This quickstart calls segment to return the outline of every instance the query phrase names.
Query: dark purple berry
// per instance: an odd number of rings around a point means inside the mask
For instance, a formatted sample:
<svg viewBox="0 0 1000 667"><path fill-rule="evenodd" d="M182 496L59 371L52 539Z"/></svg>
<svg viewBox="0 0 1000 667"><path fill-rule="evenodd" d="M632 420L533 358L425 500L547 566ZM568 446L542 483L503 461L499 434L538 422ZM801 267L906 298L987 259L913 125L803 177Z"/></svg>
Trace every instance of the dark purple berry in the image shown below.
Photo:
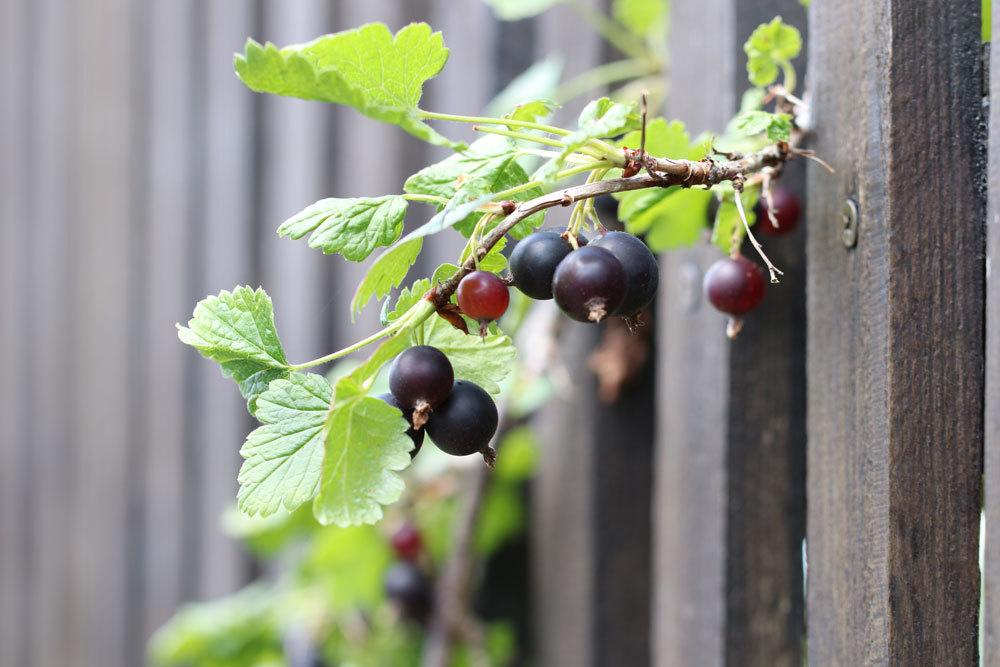
<svg viewBox="0 0 1000 667"><path fill-rule="evenodd" d="M414 524L408 521L400 525L391 537L391 544L398 557L404 560L411 561L416 561L422 551L423 543L420 532Z"/></svg>
<svg viewBox="0 0 1000 667"><path fill-rule="evenodd" d="M582 322L598 322L616 310L623 304L628 288L627 276L623 265L610 251L592 244L570 254L559 264L553 278L553 294L556 302L563 311L572 318Z"/></svg>
<svg viewBox="0 0 1000 667"><path fill-rule="evenodd" d="M418 430L426 423L427 414L447 399L454 381L454 372L451 364L445 355L439 350L430 346L421 345L409 348L396 357L389 371L389 390L402 406L413 409L412 424Z"/></svg>
<svg viewBox="0 0 1000 667"><path fill-rule="evenodd" d="M534 299L545 300L553 298L552 285L553 276L559 263L574 250L569 242L562 237L560 232L553 230L542 230L533 233L517 243L510 255L509 265L514 284L524 294Z"/></svg>
<svg viewBox="0 0 1000 667"><path fill-rule="evenodd" d="M414 444L414 448L410 451L411 459L416 456L422 446L424 438L424 431L413 428L413 409L403 407L395 397L390 393L386 393L378 396L378 398L401 411L404 417L411 426L407 431L407 435L411 438Z"/></svg>
<svg viewBox="0 0 1000 667"><path fill-rule="evenodd" d="M386 596L398 606L403 616L418 621L425 621L429 615L432 604L432 593L430 583L424 574L414 563L403 561L393 564L385 574L384 585Z"/></svg>
<svg viewBox="0 0 1000 667"><path fill-rule="evenodd" d="M801 215L801 204L799 198L790 190L780 187L774 187L771 191L771 198L773 205L773 213L778 223L777 227L769 217L767 201L762 196L757 205L757 224L764 233L771 235L782 235L790 233L795 229Z"/></svg>
<svg viewBox="0 0 1000 667"><path fill-rule="evenodd" d="M456 293L459 307L465 315L483 324L499 319L505 312L509 304L509 290L506 283L497 275L484 271L474 271L463 277L459 284Z"/></svg>
<svg viewBox="0 0 1000 667"><path fill-rule="evenodd" d="M715 308L734 317L739 317L753 310L760 304L766 293L767 281L762 270L758 265L739 254L735 257L727 257L714 262L705 275L703 284L705 295Z"/></svg>
<svg viewBox="0 0 1000 667"><path fill-rule="evenodd" d="M611 231L594 241L591 246L606 249L619 260L625 270L627 281L627 291L624 301L614 312L619 315L630 316L635 314L652 301L657 292L659 277L658 265L655 256L643 242L634 236L625 232Z"/></svg>
<svg viewBox="0 0 1000 667"><path fill-rule="evenodd" d="M495 403L488 393L476 384L468 381L456 381L448 399L435 410L427 424L426 429L431 439L438 448L451 455L463 456L486 450L496 431L498 424L498 413Z"/></svg>

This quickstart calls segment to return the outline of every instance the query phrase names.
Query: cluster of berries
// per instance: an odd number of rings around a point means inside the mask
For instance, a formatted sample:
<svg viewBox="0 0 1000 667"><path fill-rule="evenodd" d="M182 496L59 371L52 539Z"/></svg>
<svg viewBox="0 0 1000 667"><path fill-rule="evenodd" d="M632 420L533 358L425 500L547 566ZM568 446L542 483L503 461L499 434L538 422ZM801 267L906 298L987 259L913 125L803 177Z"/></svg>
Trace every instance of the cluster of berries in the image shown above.
<svg viewBox="0 0 1000 667"><path fill-rule="evenodd" d="M415 445L410 455L415 456L423 444L425 430L439 449L451 455L463 456L479 452L486 452L498 426L498 412L495 403L487 392L474 383L461 380L455 381L453 368L446 355L437 348L423 345L409 348L396 357L389 371L390 392L379 397L387 403L401 410L411 425L408 432Z"/></svg>

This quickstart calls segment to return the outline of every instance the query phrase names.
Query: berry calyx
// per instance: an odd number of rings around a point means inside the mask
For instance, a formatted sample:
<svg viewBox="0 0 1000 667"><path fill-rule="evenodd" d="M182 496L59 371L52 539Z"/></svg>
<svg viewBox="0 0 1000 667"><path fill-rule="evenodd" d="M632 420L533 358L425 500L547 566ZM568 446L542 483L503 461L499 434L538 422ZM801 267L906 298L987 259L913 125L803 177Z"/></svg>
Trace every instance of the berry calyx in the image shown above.
<svg viewBox="0 0 1000 667"><path fill-rule="evenodd" d="M465 456L481 451L488 460L491 453L488 447L498 427L498 412L494 401L486 391L474 383L460 380L456 382L447 400L436 409L427 424L426 429L435 445L444 452L456 456Z"/></svg>
<svg viewBox="0 0 1000 667"><path fill-rule="evenodd" d="M423 572L414 563L403 561L394 564L385 574L384 585L386 596L396 604L404 617L419 621L425 621L429 615L432 604L432 594L430 584Z"/></svg>
<svg viewBox="0 0 1000 667"><path fill-rule="evenodd" d="M527 296L537 300L553 299L552 283L554 274L561 261L573 251L573 246L556 230L542 230L532 233L516 244L510 256L509 265L514 285Z"/></svg>
<svg viewBox="0 0 1000 667"><path fill-rule="evenodd" d="M738 333L742 324L740 317L754 309L761 303L766 293L768 283L760 266L740 255L733 257L726 257L715 262L705 274L703 285L705 295L715 308L732 316L726 332L731 339Z"/></svg>
<svg viewBox="0 0 1000 667"><path fill-rule="evenodd" d="M636 237L625 232L611 231L594 241L591 246L603 248L608 251L618 259L625 270L627 281L627 290L624 301L613 313L627 317L634 315L651 302L655 296L658 288L659 276L658 264L654 255L644 243Z"/></svg>
<svg viewBox="0 0 1000 667"><path fill-rule="evenodd" d="M465 315L479 322L481 335L485 336L487 323L498 319L504 314L509 304L509 291L505 282L495 274L477 270L466 275L459 283L456 294L459 307Z"/></svg>
<svg viewBox="0 0 1000 667"><path fill-rule="evenodd" d="M420 532L413 523L406 521L398 527L391 537L391 546L399 558L409 561L416 561L423 549L423 542Z"/></svg>
<svg viewBox="0 0 1000 667"><path fill-rule="evenodd" d="M418 430L424 426L431 411L445 401L448 397L454 381L454 373L451 363L441 351L431 346L422 345L409 348L396 357L389 371L389 385L392 395L398 400L400 405L413 410L412 421L413 427Z"/></svg>
<svg viewBox="0 0 1000 667"><path fill-rule="evenodd" d="M801 215L801 202L794 192L782 187L773 187L771 191L772 212L777 224L771 218L768 214L769 208L766 198L761 197L757 205L757 224L764 233L771 235L782 235L790 233L795 229Z"/></svg>
<svg viewBox="0 0 1000 667"><path fill-rule="evenodd" d="M402 406L395 396L390 393L386 393L378 396L378 398L395 408L399 409L403 413L403 417L410 423L410 427L407 431L407 435L410 437L414 444L414 448L410 451L411 459L414 458L419 451L424 441L424 431L413 428L413 409Z"/></svg>
<svg viewBox="0 0 1000 667"><path fill-rule="evenodd" d="M624 301L628 288L627 276L623 265L609 250L591 244L571 253L559 264L553 277L552 290L556 303L569 317L582 322L599 322L620 307Z"/></svg>

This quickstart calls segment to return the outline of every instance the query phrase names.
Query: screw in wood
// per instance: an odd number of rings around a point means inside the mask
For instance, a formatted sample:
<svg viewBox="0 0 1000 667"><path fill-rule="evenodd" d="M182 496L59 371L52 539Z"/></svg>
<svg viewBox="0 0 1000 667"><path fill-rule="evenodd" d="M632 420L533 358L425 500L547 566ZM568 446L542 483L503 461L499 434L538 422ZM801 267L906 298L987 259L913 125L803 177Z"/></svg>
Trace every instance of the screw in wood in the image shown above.
<svg viewBox="0 0 1000 667"><path fill-rule="evenodd" d="M843 225L842 240L845 247L849 249L855 247L858 241L858 228L859 212L857 203L852 197L845 200L842 210L842 221Z"/></svg>

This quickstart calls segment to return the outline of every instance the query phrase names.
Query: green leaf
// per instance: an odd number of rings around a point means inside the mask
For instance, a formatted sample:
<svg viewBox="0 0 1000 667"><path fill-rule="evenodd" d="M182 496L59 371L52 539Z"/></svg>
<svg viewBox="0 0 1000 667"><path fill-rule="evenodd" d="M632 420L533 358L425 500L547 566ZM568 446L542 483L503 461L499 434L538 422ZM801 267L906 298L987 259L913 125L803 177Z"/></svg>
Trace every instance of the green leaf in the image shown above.
<svg viewBox="0 0 1000 667"><path fill-rule="evenodd" d="M498 18L508 21L518 20L538 15L563 0L485 0L493 9Z"/></svg>
<svg viewBox="0 0 1000 667"><path fill-rule="evenodd" d="M551 99L555 96L561 77L563 69L563 61L556 57L549 57L544 60L538 61L511 81L487 106L487 114L492 117L498 117L509 112L514 107L528 100Z"/></svg>
<svg viewBox="0 0 1000 667"><path fill-rule="evenodd" d="M266 388L270 381L287 375L288 365L276 330L270 297L261 288L255 291L247 286L240 286L231 292L223 291L218 295L205 298L196 305L192 318L186 327L178 325L178 337L182 342L195 348L204 356L221 364L223 373L237 382L252 414L256 412L256 399Z"/></svg>
<svg viewBox="0 0 1000 667"><path fill-rule="evenodd" d="M463 220L491 198L485 197L470 201L463 201L463 197L456 195L444 208L429 221L406 236L381 254L372 265L357 289L351 303L352 315L359 313L373 295L380 299L388 295L392 288L397 287L403 280L418 256L422 247L422 238L453 226Z"/></svg>
<svg viewBox="0 0 1000 667"><path fill-rule="evenodd" d="M506 378L513 367L516 351L509 336L499 333L488 333L485 339L476 334L464 334L442 318L434 316L423 323L423 343L438 348L448 357L454 369L456 378L474 382L491 394L498 394L500 390L499 382Z"/></svg>
<svg viewBox="0 0 1000 667"><path fill-rule="evenodd" d="M383 516L382 506L397 501L404 488L403 482L395 472L406 468L410 462L409 452L414 445L406 433L408 426L400 411L377 398L354 394L345 400L340 399L341 380L338 384L338 398L328 417L322 477L319 493L314 502L314 514L321 523L345 526L377 522Z"/></svg>
<svg viewBox="0 0 1000 667"><path fill-rule="evenodd" d="M669 5L668 0L614 0L612 6L612 12L615 19L636 35L642 37L665 32Z"/></svg>
<svg viewBox="0 0 1000 667"><path fill-rule="evenodd" d="M517 160L516 144L498 136L489 136L476 141L463 153L458 153L425 168L408 178L403 187L407 193L439 196L452 201L460 191L473 193L494 194L523 184L528 181L528 175ZM541 225L545 214L540 213L529 217L512 230L512 235L522 238ZM452 225L467 237L471 234L480 215L474 211ZM541 188L536 187L514 195L512 200L525 201L544 194Z"/></svg>
<svg viewBox="0 0 1000 667"><path fill-rule="evenodd" d="M370 23L354 29L324 36L308 43L279 48L271 43L263 45L248 39L244 54L235 55L234 64L237 75L253 91L351 106L368 117L398 126L416 137L435 144L458 148L462 146L443 137L422 121L418 107L424 82L438 74L448 59L449 51L444 45L441 35L424 23L414 23L403 28L394 36L383 23Z"/></svg>
<svg viewBox="0 0 1000 667"><path fill-rule="evenodd" d="M401 195L390 195L381 197L340 199L329 198L318 201L284 222L278 229L278 235L295 239L311 234L308 244L326 254L338 253L352 261L361 261L368 257L377 247L390 245L400 237L408 202Z"/></svg>
<svg viewBox="0 0 1000 667"><path fill-rule="evenodd" d="M275 380L257 399L257 418L264 424L249 434L240 452L245 460L238 476L240 487L237 498L239 507L245 514L267 516L282 508L291 511L315 496L318 489L323 457L324 423L332 397L331 387L322 375L293 373L288 378Z"/></svg>
<svg viewBox="0 0 1000 667"><path fill-rule="evenodd" d="M581 148L591 140L612 137L625 133L637 127L640 121L639 117L634 111L634 105L615 102L606 97L588 103L581 113L578 120L578 129L562 138L563 149L559 156L545 163L534 175L534 179L549 182L555 178L556 173L564 167L568 156Z"/></svg>
<svg viewBox="0 0 1000 667"><path fill-rule="evenodd" d="M373 296L379 300L388 295L393 288L399 286L418 257L422 247L422 238L415 238L410 240L398 243L382 253L370 267L364 278L358 286L351 303L352 319L359 313Z"/></svg>
<svg viewBox="0 0 1000 667"><path fill-rule="evenodd" d="M559 105L549 100L541 99L518 103L511 111L503 116L506 119L533 122L543 119L548 118L553 112L559 108Z"/></svg>
<svg viewBox="0 0 1000 667"><path fill-rule="evenodd" d="M332 610L340 613L355 614L373 611L385 599L383 576L393 559L391 546L380 528L374 526L364 525L347 528L329 528L319 531L296 568L298 577L310 590L321 591Z"/></svg>
<svg viewBox="0 0 1000 667"><path fill-rule="evenodd" d="M734 126L737 131L747 136L752 136L766 131L768 138L772 141L789 141L792 127L792 118L789 114L779 113L772 113L760 110L749 110L743 112L736 117Z"/></svg>
<svg viewBox="0 0 1000 667"><path fill-rule="evenodd" d="M789 64L801 51L802 42L800 33L796 28L783 23L780 17L776 17L769 23L760 25L750 36L743 47L748 57L747 68L750 81L757 86L765 86L775 82L779 73L779 67Z"/></svg>
<svg viewBox="0 0 1000 667"><path fill-rule="evenodd" d="M692 245L701 240L707 225L706 215L709 201L713 195L708 189L676 189L655 206L633 220L629 226L630 232L634 226L643 226L647 229L645 239L652 252L657 252Z"/></svg>
<svg viewBox="0 0 1000 667"><path fill-rule="evenodd" d="M220 667L234 667L238 665L261 665L263 660L280 657L282 653L281 630L277 613L282 599L274 587L260 583L255 583L226 597L208 602L186 604L162 627L154 634L149 643L150 662L155 666L194 665Z"/></svg>

